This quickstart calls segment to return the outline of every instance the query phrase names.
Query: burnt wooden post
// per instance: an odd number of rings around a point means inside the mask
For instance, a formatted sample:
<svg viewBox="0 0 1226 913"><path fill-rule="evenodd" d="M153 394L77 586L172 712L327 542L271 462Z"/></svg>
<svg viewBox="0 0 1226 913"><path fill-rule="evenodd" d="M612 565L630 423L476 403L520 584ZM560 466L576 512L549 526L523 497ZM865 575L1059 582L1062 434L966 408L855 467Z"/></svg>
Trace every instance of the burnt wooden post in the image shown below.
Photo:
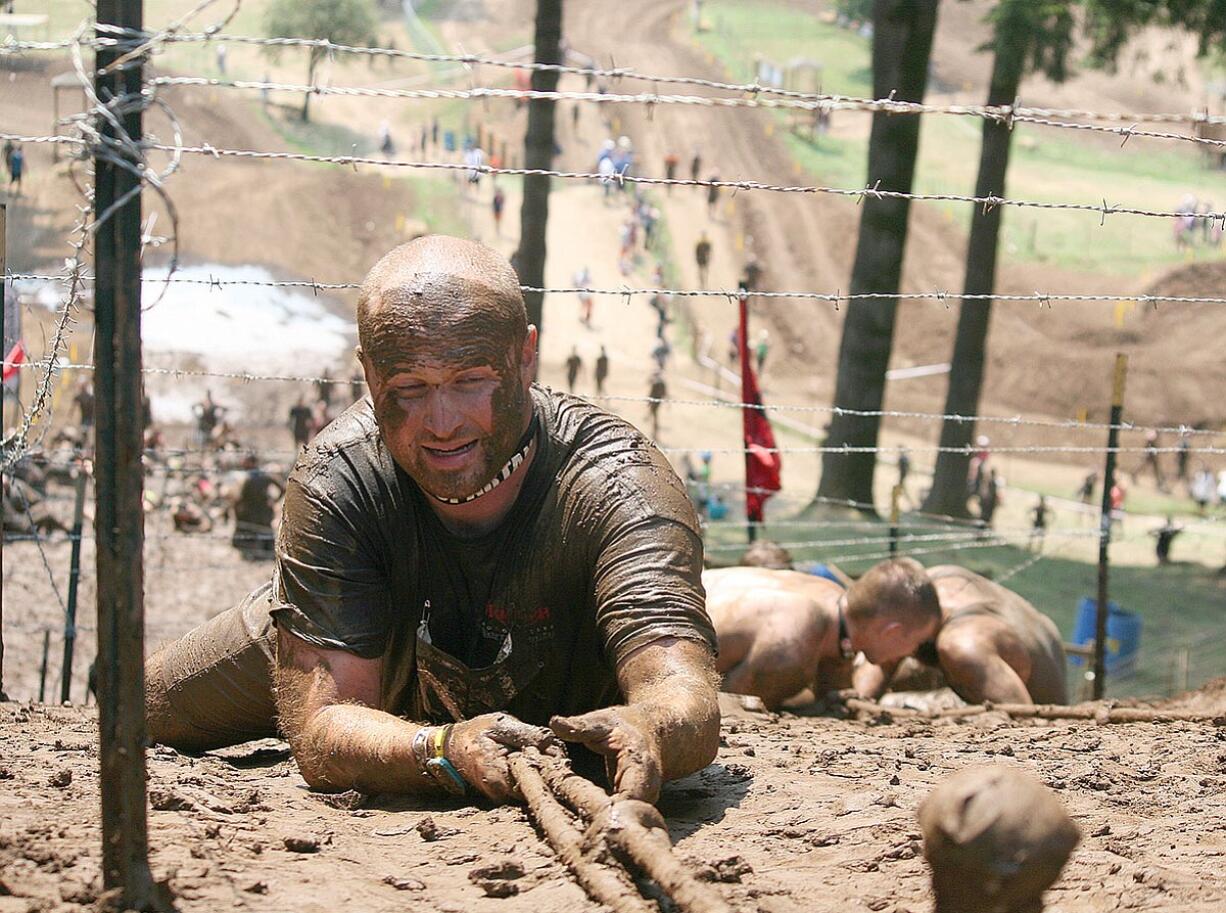
<svg viewBox="0 0 1226 913"><path fill-rule="evenodd" d="M1117 354L1114 368L1111 406L1100 515L1100 535L1097 586L1097 605L1094 648L1094 674L1092 695L1094 700L1101 700L1104 695L1106 673L1105 664L1109 602L1108 584L1109 562L1109 549L1112 526L1112 514L1111 493L1114 483L1125 382L1127 367L1127 355Z"/></svg>
<svg viewBox="0 0 1226 913"><path fill-rule="evenodd" d="M96 121L105 143L95 155L95 218L99 220L95 243L96 510L95 514L98 648L97 667L100 740L103 887L121 891L115 905L123 909L152 910L162 906L148 866L143 643L143 549L141 388L140 177L111 159L116 156L135 166L133 143L141 139L142 58L138 57L112 70L107 67L133 46L129 38L97 50L95 84L99 101L111 108L117 124L100 115ZM97 22L139 32L143 27L142 0L97 0Z"/></svg>

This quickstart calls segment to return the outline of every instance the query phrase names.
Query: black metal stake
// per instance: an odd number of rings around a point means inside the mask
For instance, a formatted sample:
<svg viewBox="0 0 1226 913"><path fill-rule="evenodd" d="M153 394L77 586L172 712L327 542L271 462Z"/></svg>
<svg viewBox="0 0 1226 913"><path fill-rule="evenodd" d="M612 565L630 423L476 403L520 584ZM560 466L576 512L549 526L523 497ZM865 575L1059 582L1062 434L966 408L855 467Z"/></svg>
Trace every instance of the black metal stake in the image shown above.
<svg viewBox="0 0 1226 913"><path fill-rule="evenodd" d="M1100 515L1100 540L1098 564L1096 625L1095 624L1093 699L1100 700L1104 695L1106 671L1105 663L1109 596L1108 592L1109 554L1112 525L1112 513L1111 494L1114 484L1116 461L1127 367L1127 356L1121 353L1116 355L1113 379L1112 398Z"/></svg>
<svg viewBox="0 0 1226 913"><path fill-rule="evenodd" d="M95 87L101 103L110 107L113 118L97 117L103 143L95 155L95 240L96 511L95 515L98 651L97 661L100 744L103 888L116 891L115 907L145 911L169 908L169 897L154 883L148 864L144 684L144 657L141 358L141 197L137 143L142 139L142 55L112 69L110 65L138 44L138 37L96 50ZM97 0L98 37L115 38L102 27L112 26L129 35L143 35L143 0Z"/></svg>
<svg viewBox="0 0 1226 913"><path fill-rule="evenodd" d="M83 527L84 506L87 478L86 464L83 460L79 462L76 483L73 524L71 534L71 552L64 635L64 645L60 699L62 703L70 701L71 681L76 634L77 600L80 575L80 558Z"/></svg>
<svg viewBox="0 0 1226 913"><path fill-rule="evenodd" d="M899 484L892 487L888 551L891 558L897 556L900 521L900 499L903 485Z"/></svg>
<svg viewBox="0 0 1226 913"><path fill-rule="evenodd" d="M40 672L38 703L45 703L45 691L50 639L50 630L45 628L44 632Z"/></svg>

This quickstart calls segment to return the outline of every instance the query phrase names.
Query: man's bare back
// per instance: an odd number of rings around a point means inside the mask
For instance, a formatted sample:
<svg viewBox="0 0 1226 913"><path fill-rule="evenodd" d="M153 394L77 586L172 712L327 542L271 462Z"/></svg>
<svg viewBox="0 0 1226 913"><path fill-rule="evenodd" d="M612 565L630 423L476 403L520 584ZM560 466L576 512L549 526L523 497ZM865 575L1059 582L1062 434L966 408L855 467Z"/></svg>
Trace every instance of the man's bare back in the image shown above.
<svg viewBox="0 0 1226 913"><path fill-rule="evenodd" d="M941 667L950 686L964 699L974 704L986 700L1002 703L1065 703L1067 699L1065 657L1061 637L1054 623L1017 594L973 572L954 565L943 565L931 568L928 573L940 598L943 620L935 643Z"/></svg>
<svg viewBox="0 0 1226 913"><path fill-rule="evenodd" d="M707 611L716 629L719 643L717 670L724 678L722 690L759 696L771 709L806 688L813 688L819 695L830 689L847 685L851 666L840 654L838 643L838 603L845 590L828 579L794 571L755 567L739 567L704 571L703 583L707 593Z"/></svg>
<svg viewBox="0 0 1226 913"><path fill-rule="evenodd" d="M921 687L903 680L915 674L916 660L907 659L901 667L862 665L854 673L855 688L868 697L878 697L891 682L896 689L939 688L947 685L968 703L1063 703L1067 701L1065 658L1061 637L1054 623L1015 592L957 565L940 565L926 572L939 597L942 621L934 641L917 655L921 662L939 674L934 681L929 675Z"/></svg>

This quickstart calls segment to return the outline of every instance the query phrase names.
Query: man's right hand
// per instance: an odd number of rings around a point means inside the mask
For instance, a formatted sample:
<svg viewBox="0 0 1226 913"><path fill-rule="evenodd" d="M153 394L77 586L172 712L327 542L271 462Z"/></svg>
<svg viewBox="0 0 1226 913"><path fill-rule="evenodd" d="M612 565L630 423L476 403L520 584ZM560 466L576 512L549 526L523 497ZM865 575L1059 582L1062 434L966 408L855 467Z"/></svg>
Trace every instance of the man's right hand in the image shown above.
<svg viewBox="0 0 1226 913"><path fill-rule="evenodd" d="M527 747L543 750L561 745L549 729L527 724L506 713L499 712L484 715L452 725L446 748L446 756L470 787L492 801L500 804L520 801L521 797L509 768L508 759L509 752Z"/></svg>

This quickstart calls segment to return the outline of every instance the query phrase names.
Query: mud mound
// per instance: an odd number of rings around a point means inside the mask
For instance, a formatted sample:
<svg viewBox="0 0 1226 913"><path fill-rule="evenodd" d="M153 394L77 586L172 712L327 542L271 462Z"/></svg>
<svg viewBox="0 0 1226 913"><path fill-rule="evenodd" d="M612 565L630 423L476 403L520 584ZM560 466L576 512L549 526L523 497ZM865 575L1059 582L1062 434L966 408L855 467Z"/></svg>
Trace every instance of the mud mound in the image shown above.
<svg viewBox="0 0 1226 913"><path fill-rule="evenodd" d="M1163 708L1184 710L1201 713L1226 713L1226 675L1209 681L1199 688L1170 698L1155 705Z"/></svg>

